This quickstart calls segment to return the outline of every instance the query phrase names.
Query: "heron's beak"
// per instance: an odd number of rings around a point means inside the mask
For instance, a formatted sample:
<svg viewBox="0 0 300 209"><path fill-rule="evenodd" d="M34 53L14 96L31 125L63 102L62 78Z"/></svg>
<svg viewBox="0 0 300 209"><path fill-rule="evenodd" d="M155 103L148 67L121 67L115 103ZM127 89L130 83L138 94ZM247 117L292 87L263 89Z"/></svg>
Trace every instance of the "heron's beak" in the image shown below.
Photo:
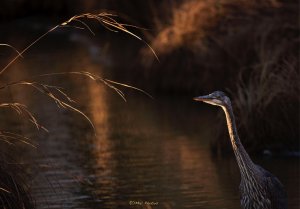
<svg viewBox="0 0 300 209"><path fill-rule="evenodd" d="M210 101L213 99L208 95L204 95L206 96L202 96L194 97L193 100L198 101L205 102L206 101Z"/></svg>

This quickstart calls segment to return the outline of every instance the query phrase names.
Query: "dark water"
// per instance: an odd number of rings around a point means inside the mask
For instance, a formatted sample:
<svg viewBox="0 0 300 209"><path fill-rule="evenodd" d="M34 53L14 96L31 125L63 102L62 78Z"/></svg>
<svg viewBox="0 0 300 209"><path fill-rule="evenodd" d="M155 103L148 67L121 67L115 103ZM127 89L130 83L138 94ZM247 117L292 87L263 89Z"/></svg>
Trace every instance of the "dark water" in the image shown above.
<svg viewBox="0 0 300 209"><path fill-rule="evenodd" d="M51 135L40 140L40 152L45 156L38 159L36 163L43 164L47 163L50 167L39 175L47 180L40 181L33 187L43 208L62 208L142 208L135 206L130 206L130 201L150 201L157 202L159 206L151 206L156 208L239 208L238 186L239 175L234 158L214 159L210 154L208 143L211 129L215 128L210 116L203 111L198 111L191 102L171 99L163 100L158 99L153 101L143 97L135 100L129 99L128 103L124 103L120 98L109 99L104 96L102 89L95 89L93 85L89 91L88 89L91 117L96 126L97 134L95 138L84 120L77 116L59 113L51 108L43 109L50 114L43 114L49 122L49 128ZM299 182L298 161L290 159L256 159L259 163L273 172L286 184L290 194L291 208L297 208ZM44 205L45 201L49 202L48 206Z"/></svg>
<svg viewBox="0 0 300 209"><path fill-rule="evenodd" d="M75 76L59 76L39 80L48 84L63 86L66 90L79 104L74 104L90 117L95 126L95 133L86 119L79 114L64 109L60 109L46 97L27 87L11 88L2 94L2 99L25 102L47 129L49 133L34 130L24 122L13 122L18 118L2 112L3 124L12 124L24 134L34 138L38 149L30 148L22 149L22 155L28 164L31 175L30 186L38 208L79 208L97 208L101 209L122 208L140 208L181 209L185 208L206 209L240 209L238 187L240 178L234 156L223 158L213 157L210 152L209 144L218 130L216 124L217 109L194 103L190 98L171 98L167 96L153 100L133 90L125 90L128 95L126 103L112 90L104 85L97 85L93 81ZM106 73L92 55L98 49L90 49L90 42L83 42L82 46L67 49L63 47L48 53L46 47L28 54L25 59L16 63L5 76L5 81L25 78L38 72L65 71L80 71L85 70L98 73ZM283 182L288 192L290 209L299 208L299 159L291 158L254 158L254 161L271 171Z"/></svg>

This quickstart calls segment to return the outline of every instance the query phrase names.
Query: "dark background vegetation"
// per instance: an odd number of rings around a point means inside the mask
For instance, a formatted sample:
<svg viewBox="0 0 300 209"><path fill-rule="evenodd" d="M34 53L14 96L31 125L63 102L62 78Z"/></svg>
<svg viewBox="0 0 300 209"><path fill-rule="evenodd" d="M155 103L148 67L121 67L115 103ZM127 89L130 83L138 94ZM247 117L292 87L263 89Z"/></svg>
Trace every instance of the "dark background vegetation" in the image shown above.
<svg viewBox="0 0 300 209"><path fill-rule="evenodd" d="M118 15L115 20L134 25L141 28L127 27L142 38L157 52L159 62L145 43L123 33L112 33L93 20L86 21L96 34L97 39L87 31L76 31L75 41L66 43L66 33L58 33L66 29L56 30L50 40L46 37L24 54L26 59L30 51L50 51L57 48L63 54L65 48L80 42L85 43L90 49L91 56L104 72L100 71L107 78L136 86L152 94L158 101L160 97L165 100L174 97L189 101L195 96L209 93L216 90L222 90L229 94L233 104L240 136L248 152L256 153L270 153L288 156L299 156L300 147L299 140L300 101L299 50L299 1L292 0L176 0L53 0L0 0L0 43L10 44L21 50L52 27L75 15L87 12L96 13L104 11ZM13 189L11 195L0 189L0 198L12 203L14 208L24 208L23 202L27 203L26 208L33 208L31 198L27 193L30 189L26 187L24 169L9 163L10 154L26 152L20 147L2 146L0 164L0 188L10 185ZM212 153L233 154L229 140L223 112L219 111L219 125L211 128L215 134L215 139L211 143ZM0 47L0 69L5 66L10 59L7 54L11 49ZM54 57L49 56L46 64L53 66L53 71L66 71L66 69L55 69L58 56ZM17 80L22 78L23 72L19 71L11 77ZM98 44L102 50L100 54L94 52L93 44ZM7 82L6 75L0 75L0 83ZM1 114L5 118L14 121L19 119ZM33 70L45 73L42 65L40 69ZM22 154L15 161L22 162ZM175 124L178 116L174 113ZM9 122L1 120L2 125Z"/></svg>
<svg viewBox="0 0 300 209"><path fill-rule="evenodd" d="M171 0L161 1L147 0L143 1L135 0L105 0L101 1L91 0L87 1L71 0L46 0L42 1L30 0L16 0L12 1L1 1L0 12L0 21L6 24L26 18L35 17L44 17L52 19L58 23L76 14L87 12L109 11L117 14L120 21L148 29L144 30L132 28L132 30L143 37L153 48L159 57L159 63L145 44L118 36L118 40L113 42L110 49L114 54L114 62L109 68L111 78L143 88L155 95L192 96L209 93L215 90L222 90L227 92L232 99L241 136L249 151L260 152L266 149L283 152L290 151L299 151L299 107L300 103L299 70L299 2L290 0L285 1L275 0L260 1L220 0L205 1L197 0ZM229 147L228 139L223 137L226 130L223 118L219 128L220 135L212 145L213 150L217 152L220 148ZM124 43L122 52L118 47L120 42Z"/></svg>

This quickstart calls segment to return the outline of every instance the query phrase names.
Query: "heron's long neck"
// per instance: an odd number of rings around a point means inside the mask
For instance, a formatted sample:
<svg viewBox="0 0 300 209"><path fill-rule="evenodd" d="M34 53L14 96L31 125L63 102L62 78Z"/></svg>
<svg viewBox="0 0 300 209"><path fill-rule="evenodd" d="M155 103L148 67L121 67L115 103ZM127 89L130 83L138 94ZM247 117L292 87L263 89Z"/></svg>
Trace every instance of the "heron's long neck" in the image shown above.
<svg viewBox="0 0 300 209"><path fill-rule="evenodd" d="M241 176L247 178L249 172L253 172L255 167L254 164L244 148L239 138L235 122L234 114L233 113L232 108L230 105L226 107L222 107L225 113L226 117L229 134L234 153L236 157L237 161L241 174Z"/></svg>

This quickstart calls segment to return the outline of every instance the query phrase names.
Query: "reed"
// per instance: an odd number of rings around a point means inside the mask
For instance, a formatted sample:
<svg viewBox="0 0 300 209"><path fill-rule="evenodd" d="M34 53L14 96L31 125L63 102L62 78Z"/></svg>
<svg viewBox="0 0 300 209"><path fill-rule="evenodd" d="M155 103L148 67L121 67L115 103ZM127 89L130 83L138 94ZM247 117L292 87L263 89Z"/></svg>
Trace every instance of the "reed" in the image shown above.
<svg viewBox="0 0 300 209"><path fill-rule="evenodd" d="M126 96L120 88L128 88L133 89L151 97L151 95L145 91L136 87L104 78L98 75L84 71L80 72L62 72L36 75L18 81L14 81L0 85L0 91L4 91L11 87L15 88L25 86L31 88L52 100L60 108L66 109L77 113L81 115L86 119L93 129L95 134L95 128L90 118L78 108L74 105L76 104L75 100L68 95L64 89L58 86L43 83L39 81L40 78L48 76L55 76L74 75L88 78L96 82L96 83L105 85L113 90L126 102ZM18 170L14 170L15 168L19 168L19 166L11 164L1 159L0 164L0 208L11 209L27 209L36 208L30 196L30 192L27 184L20 178L23 174L22 169ZM0 47L8 47L15 51L17 54L0 72L0 77L4 74L15 61L24 56L25 52L29 50L32 46L36 44L50 33L58 28L65 27L71 27L88 30L91 34L96 35L88 24L87 20L95 20L107 29L114 32L122 31L145 43L155 56L156 55L152 48L141 38L128 30L127 27L136 27L134 26L117 22L114 18L116 16L106 13L100 13L96 14L88 13L76 15L52 28L48 31L40 36L25 48L21 51L19 51L11 45L7 44L0 44ZM37 129L48 130L38 122L38 120L25 104L9 101L7 102L0 102L0 108L8 108L14 110L18 115L22 116L34 125ZM8 146L18 146L17 142L19 142L37 149L37 145L33 143L31 139L25 136L5 130L0 130L0 142L4 143ZM10 154L2 151L3 159L8 159Z"/></svg>
<svg viewBox="0 0 300 209"><path fill-rule="evenodd" d="M16 165L12 166L1 160L0 163L1 164L0 169L0 208L3 209L30 209L35 208L34 204L29 192L29 187L28 189L27 185L24 180L24 173L21 167L21 166Z"/></svg>

